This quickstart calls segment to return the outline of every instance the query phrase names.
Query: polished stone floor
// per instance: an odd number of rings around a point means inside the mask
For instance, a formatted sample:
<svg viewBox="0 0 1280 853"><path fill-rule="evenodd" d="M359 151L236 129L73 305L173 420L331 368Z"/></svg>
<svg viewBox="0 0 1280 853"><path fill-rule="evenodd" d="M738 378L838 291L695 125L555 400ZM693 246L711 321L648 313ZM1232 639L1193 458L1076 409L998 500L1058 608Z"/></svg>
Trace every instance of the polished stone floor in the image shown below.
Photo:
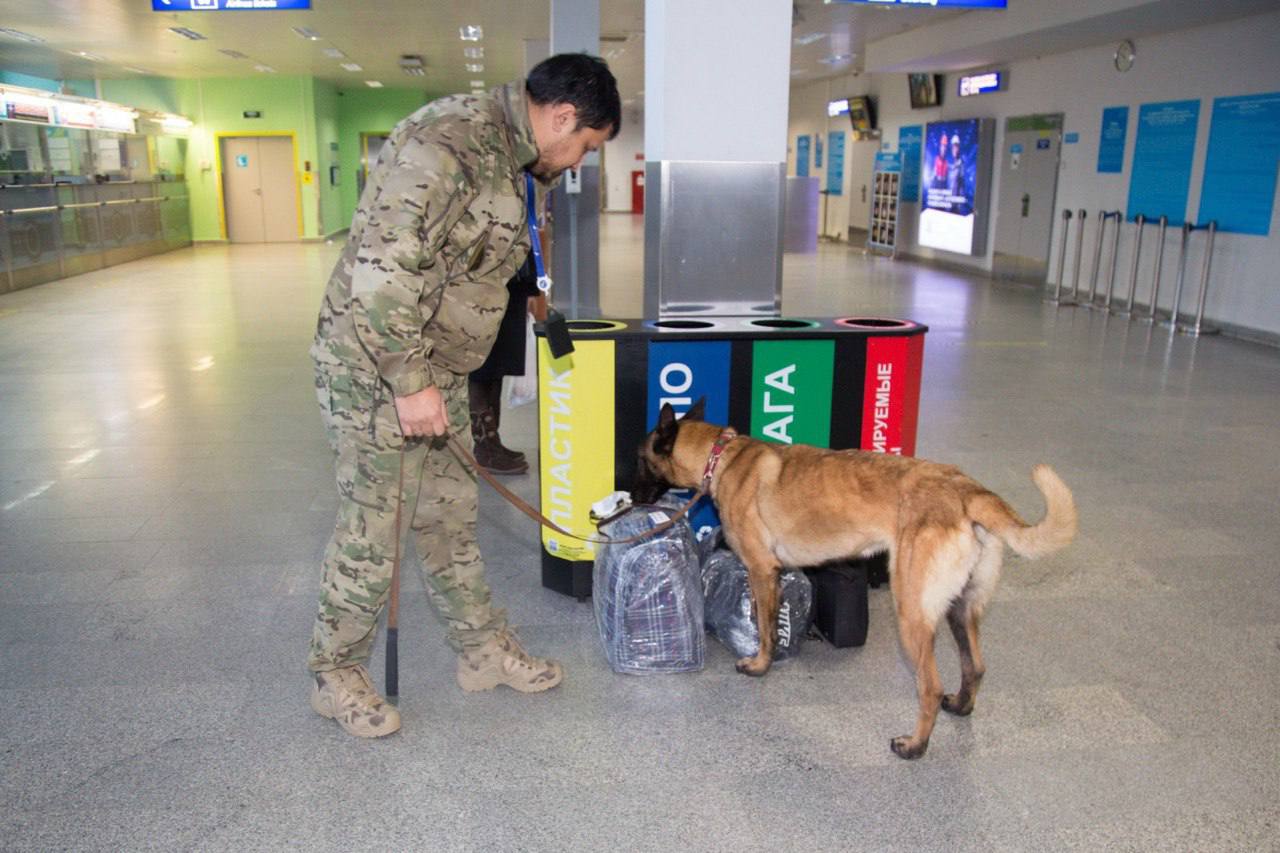
<svg viewBox="0 0 1280 853"><path fill-rule="evenodd" d="M1028 473L1035 462L1050 461L1077 493L1082 532L1069 550L1034 564L1011 556L983 632L989 672L973 717L941 718L926 757L907 764L887 748L915 719L914 681L899 653L887 591L874 591L867 646L840 651L815 641L760 681L736 675L728 652L711 641L705 672L644 679L611 674L600 650L590 608L540 587L534 527L482 488L482 540L494 588L533 649L565 660L567 683L548 695L464 694L452 682L452 659L415 576L406 578L401 634L403 732L380 742L355 741L308 709L303 661L315 604L318 562L335 510L329 455L314 408L306 348L334 245L193 248L0 297L0 850L770 850L1278 850L1280 840L1280 351L1225 338L1191 339L1094 313L1046 306L1034 290L831 246L785 260L784 311L794 315L869 314L910 317L928 324L918 453L959 464L1034 518L1041 507ZM638 314L643 250L638 219L606 216L602 233L603 307L614 316ZM508 443L534 451L534 411L508 413ZM959 668L949 639L938 642L945 681L954 685ZM517 485L535 497L532 475Z"/></svg>

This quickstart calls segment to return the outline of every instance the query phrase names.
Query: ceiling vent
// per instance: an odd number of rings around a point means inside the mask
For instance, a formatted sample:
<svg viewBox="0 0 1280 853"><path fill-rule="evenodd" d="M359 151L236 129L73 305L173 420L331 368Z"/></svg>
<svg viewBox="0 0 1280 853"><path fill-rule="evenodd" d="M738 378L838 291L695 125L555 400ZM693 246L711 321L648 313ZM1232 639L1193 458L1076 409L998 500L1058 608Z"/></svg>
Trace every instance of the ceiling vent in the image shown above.
<svg viewBox="0 0 1280 853"><path fill-rule="evenodd" d="M425 76L426 73L422 57L418 55L401 55L398 62L400 69L406 74L410 76Z"/></svg>
<svg viewBox="0 0 1280 853"><path fill-rule="evenodd" d="M174 33L190 40L207 40L206 36L200 33L185 27L170 27L169 30Z"/></svg>

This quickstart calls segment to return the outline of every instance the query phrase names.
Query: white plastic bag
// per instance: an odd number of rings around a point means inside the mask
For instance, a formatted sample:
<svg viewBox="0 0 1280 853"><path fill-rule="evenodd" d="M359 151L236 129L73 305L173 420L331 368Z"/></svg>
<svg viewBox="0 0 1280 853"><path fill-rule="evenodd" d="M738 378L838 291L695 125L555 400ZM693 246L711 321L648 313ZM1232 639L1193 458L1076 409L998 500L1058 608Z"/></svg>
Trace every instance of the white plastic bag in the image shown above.
<svg viewBox="0 0 1280 853"><path fill-rule="evenodd" d="M511 409L534 402L537 398L538 384L536 338L533 327L534 323L532 315L526 313L525 358L525 373L521 376L504 376L503 401L504 409Z"/></svg>

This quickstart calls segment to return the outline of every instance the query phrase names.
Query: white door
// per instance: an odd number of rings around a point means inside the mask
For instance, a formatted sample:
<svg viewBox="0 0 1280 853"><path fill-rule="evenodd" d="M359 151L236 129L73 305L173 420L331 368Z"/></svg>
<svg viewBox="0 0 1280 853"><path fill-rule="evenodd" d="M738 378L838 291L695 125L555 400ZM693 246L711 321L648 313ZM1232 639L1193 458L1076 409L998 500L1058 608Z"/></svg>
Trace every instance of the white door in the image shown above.
<svg viewBox="0 0 1280 853"><path fill-rule="evenodd" d="M291 242L299 239L298 200L292 139L286 137L230 137L222 139L222 167L224 204L228 240L233 243Z"/></svg>

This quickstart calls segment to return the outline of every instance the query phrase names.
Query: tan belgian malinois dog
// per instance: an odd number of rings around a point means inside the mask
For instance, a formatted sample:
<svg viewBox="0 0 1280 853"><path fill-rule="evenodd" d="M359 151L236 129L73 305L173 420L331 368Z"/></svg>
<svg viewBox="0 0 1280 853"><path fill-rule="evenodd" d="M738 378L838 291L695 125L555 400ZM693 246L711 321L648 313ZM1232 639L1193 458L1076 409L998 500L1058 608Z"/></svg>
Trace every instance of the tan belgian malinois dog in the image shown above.
<svg viewBox="0 0 1280 853"><path fill-rule="evenodd" d="M1032 526L1023 521L1005 501L954 467L918 459L852 450L836 451L766 443L702 421L705 405L701 400L679 421L669 403L662 408L658 425L641 446L633 500L652 503L669 487L704 487L718 509L727 543L746 565L761 644L757 655L737 661L739 672L762 677L771 665L779 603L779 575L783 570L887 551L902 646L916 673L919 709L915 733L891 739L891 750L904 759L924 754L940 707L953 714L969 715L984 672L977 625L998 579L1005 543L1023 557L1036 558L1064 548L1075 536L1078 518L1071 491L1048 465L1037 465L1032 475L1048 506L1044 519ZM958 646L963 678L958 693L944 695L934 656L935 629L945 615Z"/></svg>

